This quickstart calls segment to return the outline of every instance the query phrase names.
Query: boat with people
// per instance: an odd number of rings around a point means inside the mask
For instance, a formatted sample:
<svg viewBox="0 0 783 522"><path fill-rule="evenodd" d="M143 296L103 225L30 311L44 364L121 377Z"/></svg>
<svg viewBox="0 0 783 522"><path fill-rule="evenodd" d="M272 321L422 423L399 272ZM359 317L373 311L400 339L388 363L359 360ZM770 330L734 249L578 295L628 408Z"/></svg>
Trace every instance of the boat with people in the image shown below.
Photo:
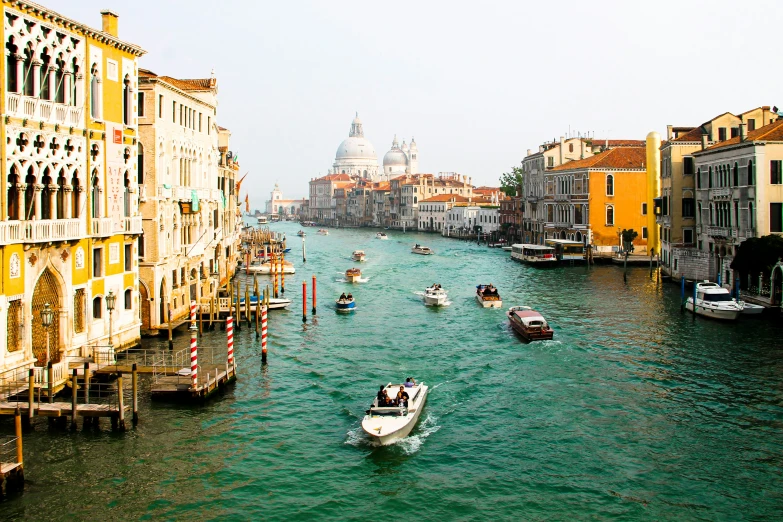
<svg viewBox="0 0 783 522"><path fill-rule="evenodd" d="M425 255L433 255L434 253L430 248L416 243L412 249L412 253L416 254Z"/></svg>
<svg viewBox="0 0 783 522"><path fill-rule="evenodd" d="M272 274L272 263L270 259L265 259L261 261L253 261L250 265L246 267L246 273L251 274ZM296 271L293 263L284 260L282 264L282 272L286 274L294 274ZM280 265L276 261L274 270L279 274Z"/></svg>
<svg viewBox="0 0 783 522"><path fill-rule="evenodd" d="M553 331L544 318L540 313L526 306L514 306L509 309L507 313L511 327L521 336L528 341L545 340L549 340L553 339Z"/></svg>
<svg viewBox="0 0 783 522"><path fill-rule="evenodd" d="M432 286L425 289L424 296L424 304L432 306L442 306L446 304L448 298L447 293L441 286L440 284L433 284Z"/></svg>
<svg viewBox="0 0 783 522"><path fill-rule="evenodd" d="M695 296L695 308L693 295L687 298L685 306L687 310L706 317L722 320L736 320L742 312L744 307L744 303L732 298L728 289L724 288L716 283L706 280L700 283L696 283Z"/></svg>
<svg viewBox="0 0 783 522"><path fill-rule="evenodd" d="M502 300L495 286L491 284L488 285L477 285L476 290L476 297L479 303L485 308L502 308Z"/></svg>
<svg viewBox="0 0 783 522"><path fill-rule="evenodd" d="M511 256L514 260L540 267L549 266L556 266L558 262L555 252L555 248L550 246L531 244L513 244L511 250Z"/></svg>
<svg viewBox="0 0 783 522"><path fill-rule="evenodd" d="M305 237L306 235L306 233L302 230L300 230L295 234L300 237Z"/></svg>
<svg viewBox="0 0 783 522"><path fill-rule="evenodd" d="M260 216L257 218L257 222L259 225L263 225L268 224L268 220L267 216Z"/></svg>
<svg viewBox="0 0 783 522"><path fill-rule="evenodd" d="M345 271L345 276L346 280L351 283L355 283L361 278L362 274L360 269L356 268L351 268Z"/></svg>
<svg viewBox="0 0 783 522"><path fill-rule="evenodd" d="M414 379L408 378L405 383L381 385L376 396L362 421L362 430L378 445L388 445L407 436L412 430L416 424L424 407L428 392L428 386L422 382L417 384Z"/></svg>
<svg viewBox="0 0 783 522"><path fill-rule="evenodd" d="M336 301L336 307L338 311L350 311L354 310L356 306L354 297L350 293L348 294L343 293Z"/></svg>
<svg viewBox="0 0 783 522"><path fill-rule="evenodd" d="M352 253L352 258L354 261L361 262L365 261L366 255L364 251L362 250L357 250Z"/></svg>
<svg viewBox="0 0 783 522"><path fill-rule="evenodd" d="M382 232L378 232L376 235L376 239L384 240L388 240L388 235Z"/></svg>
<svg viewBox="0 0 783 522"><path fill-rule="evenodd" d="M319 229L317 232L318 235L320 235L324 236L329 235L329 231L326 229Z"/></svg>

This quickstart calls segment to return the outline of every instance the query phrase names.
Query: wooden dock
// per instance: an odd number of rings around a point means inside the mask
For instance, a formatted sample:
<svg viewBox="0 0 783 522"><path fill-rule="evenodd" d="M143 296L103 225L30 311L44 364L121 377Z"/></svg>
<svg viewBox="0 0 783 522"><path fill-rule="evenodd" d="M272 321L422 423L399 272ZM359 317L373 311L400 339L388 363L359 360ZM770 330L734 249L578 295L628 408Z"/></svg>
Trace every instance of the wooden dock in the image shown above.
<svg viewBox="0 0 783 522"><path fill-rule="evenodd" d="M236 380L236 365L230 367L226 364L201 364L197 376L197 385L193 387L189 369L183 367L178 373L159 376L151 386L151 399L167 400L204 400L220 390L224 389Z"/></svg>

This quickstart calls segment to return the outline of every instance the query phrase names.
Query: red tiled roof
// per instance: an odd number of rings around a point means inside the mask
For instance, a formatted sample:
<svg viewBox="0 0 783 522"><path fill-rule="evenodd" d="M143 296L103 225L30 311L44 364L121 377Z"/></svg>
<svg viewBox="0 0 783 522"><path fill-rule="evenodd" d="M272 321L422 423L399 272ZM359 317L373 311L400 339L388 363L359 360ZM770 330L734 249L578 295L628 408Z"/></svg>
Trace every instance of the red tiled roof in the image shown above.
<svg viewBox="0 0 783 522"><path fill-rule="evenodd" d="M783 119L779 119L779 120L750 132L746 136L746 142L761 141L783 141ZM704 150L708 151L740 143L740 137L738 136L715 144Z"/></svg>
<svg viewBox="0 0 783 522"><path fill-rule="evenodd" d="M160 79L182 90L188 91L195 90L208 90L212 88L211 83L211 79L208 78L204 79L178 79L167 76L161 76Z"/></svg>
<svg viewBox="0 0 783 522"><path fill-rule="evenodd" d="M694 128L691 130L671 140L673 142L701 142L701 137L705 132L703 125Z"/></svg>
<svg viewBox="0 0 783 522"><path fill-rule="evenodd" d="M141 77L157 77L157 75L151 71L146 69L140 68L139 69L138 76Z"/></svg>
<svg viewBox="0 0 783 522"><path fill-rule="evenodd" d="M575 160L553 168L549 171L562 171L582 169L586 168L599 169L603 168L616 169L643 169L646 159L646 148L639 146L634 147L626 146L620 146L615 148L610 148L591 157L580 160Z"/></svg>
<svg viewBox="0 0 783 522"><path fill-rule="evenodd" d="M604 139L593 138L585 141L590 141L592 146L602 146L606 145L609 147L642 147L646 146L645 140L613 139L608 140Z"/></svg>
<svg viewBox="0 0 783 522"><path fill-rule="evenodd" d="M468 202L469 198L460 195L448 194L439 194L421 201L418 203L429 202L449 202L453 200L455 202Z"/></svg>

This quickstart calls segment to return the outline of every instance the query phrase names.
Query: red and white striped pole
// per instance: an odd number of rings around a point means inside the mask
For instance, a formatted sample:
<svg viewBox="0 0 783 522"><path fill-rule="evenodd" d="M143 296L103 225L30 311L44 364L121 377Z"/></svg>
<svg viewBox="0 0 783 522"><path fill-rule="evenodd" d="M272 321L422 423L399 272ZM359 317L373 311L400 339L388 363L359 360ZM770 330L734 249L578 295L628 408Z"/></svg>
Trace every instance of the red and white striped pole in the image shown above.
<svg viewBox="0 0 783 522"><path fill-rule="evenodd" d="M229 316L226 320L227 342L227 348L228 352L227 361L227 368L226 370L228 374L229 369L234 369L233 337L233 317Z"/></svg>
<svg viewBox="0 0 783 522"><path fill-rule="evenodd" d="M191 387L196 388L198 384L198 365L197 342L196 308L196 301L191 301L190 312L190 316L191 324L190 328L191 332Z"/></svg>
<svg viewBox="0 0 783 522"><path fill-rule="evenodd" d="M267 306L263 306L261 313L261 334L262 356L262 364L266 364L267 360Z"/></svg>

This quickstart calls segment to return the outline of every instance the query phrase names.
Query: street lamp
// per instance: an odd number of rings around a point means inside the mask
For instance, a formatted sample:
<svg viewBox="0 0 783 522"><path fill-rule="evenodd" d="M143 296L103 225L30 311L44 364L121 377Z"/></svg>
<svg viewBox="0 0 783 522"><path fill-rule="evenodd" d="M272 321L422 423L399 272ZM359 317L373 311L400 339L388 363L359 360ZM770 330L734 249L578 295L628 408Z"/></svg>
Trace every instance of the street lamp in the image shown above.
<svg viewBox="0 0 783 522"><path fill-rule="evenodd" d="M108 343L111 348L112 345L112 318L114 307L115 309L116 296L114 295L112 290L108 290L110 291L106 297L106 305L110 315L109 320L109 341Z"/></svg>
<svg viewBox="0 0 783 522"><path fill-rule="evenodd" d="M52 324L54 316L54 311L51 307L49 303L45 303L44 308L40 313L41 321L42 325L45 329L46 333L46 358L45 365L49 363L50 357L50 342L49 329Z"/></svg>

